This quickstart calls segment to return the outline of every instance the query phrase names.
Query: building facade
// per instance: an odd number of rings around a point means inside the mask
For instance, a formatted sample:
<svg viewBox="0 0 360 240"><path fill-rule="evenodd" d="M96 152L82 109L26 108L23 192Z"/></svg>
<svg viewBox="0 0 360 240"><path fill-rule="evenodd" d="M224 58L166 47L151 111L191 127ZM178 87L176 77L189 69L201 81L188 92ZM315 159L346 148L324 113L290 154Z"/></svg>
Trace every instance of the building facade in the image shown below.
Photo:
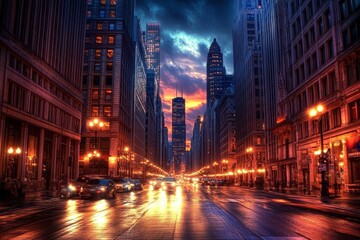
<svg viewBox="0 0 360 240"><path fill-rule="evenodd" d="M358 147L360 131L359 122L360 77L359 34L357 30L359 25L360 5L357 1L290 1L285 5L286 17L285 21L289 22L288 30L289 38L286 59L289 67L286 71L283 90L285 96L279 103L278 124L274 131L276 136L277 154L277 162L272 163L271 168L276 174L284 187L293 187L303 191L317 191L327 185L329 192L335 194L340 191L347 191L353 187L357 188L360 181L359 159L360 151ZM318 117L310 117L309 110L319 105L323 105L323 111L318 113ZM318 150L323 149L326 153ZM321 185L324 180L325 185Z"/></svg>
<svg viewBox="0 0 360 240"><path fill-rule="evenodd" d="M83 109L82 134L79 172L84 174L123 175L128 175L130 171L129 163L133 158L135 149L133 145L134 101L135 45L133 38L134 34L134 2L129 0L115 1L93 0L87 2L87 9L83 80L83 94L84 104ZM103 124L93 127L89 125L96 118ZM91 155L95 150L100 156Z"/></svg>
<svg viewBox="0 0 360 240"><path fill-rule="evenodd" d="M263 174L258 174L258 169L264 168L265 154L264 114L264 96L262 73L261 39L260 22L260 14L259 1L249 0L239 2L238 15L233 30L234 46L234 76L236 117L235 122L236 130L236 154L237 168L242 170L239 171L241 184L252 185L256 177L264 177Z"/></svg>
<svg viewBox="0 0 360 240"><path fill-rule="evenodd" d="M23 181L29 189L51 189L56 188L61 177L75 178L78 174L78 160L80 142L82 101L81 92L81 80L85 30L86 3L82 1L0 1L0 20L1 24L0 35L0 115L0 168L1 190L8 190L16 180Z"/></svg>

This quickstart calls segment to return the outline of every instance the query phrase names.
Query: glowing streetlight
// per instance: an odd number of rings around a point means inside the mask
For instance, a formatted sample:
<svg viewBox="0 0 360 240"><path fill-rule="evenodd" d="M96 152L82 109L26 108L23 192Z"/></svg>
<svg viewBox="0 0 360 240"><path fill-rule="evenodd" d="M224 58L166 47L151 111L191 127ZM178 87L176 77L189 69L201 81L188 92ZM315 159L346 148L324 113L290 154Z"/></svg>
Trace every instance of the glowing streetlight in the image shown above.
<svg viewBox="0 0 360 240"><path fill-rule="evenodd" d="M321 172L321 197L324 197L329 196L328 181L329 180L327 174L328 176L329 163L327 159L325 158L324 153L324 149L323 128L323 118L324 106L320 104L315 107L310 109L308 113L310 117L318 122L318 126L320 135L320 145L321 151L320 149L319 159L320 165L319 165Z"/></svg>

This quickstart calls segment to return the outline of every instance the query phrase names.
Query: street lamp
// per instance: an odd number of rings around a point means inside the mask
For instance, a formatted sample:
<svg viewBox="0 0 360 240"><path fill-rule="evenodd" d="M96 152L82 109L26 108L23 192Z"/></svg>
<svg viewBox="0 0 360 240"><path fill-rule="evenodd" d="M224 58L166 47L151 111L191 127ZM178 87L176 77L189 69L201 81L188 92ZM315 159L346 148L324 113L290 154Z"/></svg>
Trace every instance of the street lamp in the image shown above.
<svg viewBox="0 0 360 240"><path fill-rule="evenodd" d="M248 147L247 149L246 147L246 151L249 155L250 154L251 157L250 162L250 187L253 187L253 172L254 172L252 168L253 168L253 157L252 152L253 154L253 149L252 147Z"/></svg>
<svg viewBox="0 0 360 240"><path fill-rule="evenodd" d="M90 130L94 131L95 135L95 149L97 149L97 131L101 130L104 126L104 122L98 119L99 118L94 118L93 120L89 121L88 127L89 125Z"/></svg>
<svg viewBox="0 0 360 240"><path fill-rule="evenodd" d="M125 169L126 174L126 176L127 174L129 178L130 176L130 164L129 151L129 147L125 146L127 147L124 147L124 149L126 157L126 171Z"/></svg>
<svg viewBox="0 0 360 240"><path fill-rule="evenodd" d="M226 159L222 160L221 172L223 175L224 165L227 166L228 162L228 160L224 160Z"/></svg>
<svg viewBox="0 0 360 240"><path fill-rule="evenodd" d="M16 163L13 154L17 155L21 154L21 150L20 147L17 147L14 151L14 148L13 147L9 147L7 152L9 155L9 160L7 168L7 177L14 178L16 178L17 170L18 162L17 164L18 159L16 157Z"/></svg>
<svg viewBox="0 0 360 240"><path fill-rule="evenodd" d="M321 172L321 197L324 197L329 196L328 181L327 176L329 167L329 163L324 154L324 149L323 128L323 122L322 124L323 118L324 106L320 104L315 107L310 109L309 114L310 117L318 122L318 126L320 135L320 147L321 149L319 157L319 168Z"/></svg>

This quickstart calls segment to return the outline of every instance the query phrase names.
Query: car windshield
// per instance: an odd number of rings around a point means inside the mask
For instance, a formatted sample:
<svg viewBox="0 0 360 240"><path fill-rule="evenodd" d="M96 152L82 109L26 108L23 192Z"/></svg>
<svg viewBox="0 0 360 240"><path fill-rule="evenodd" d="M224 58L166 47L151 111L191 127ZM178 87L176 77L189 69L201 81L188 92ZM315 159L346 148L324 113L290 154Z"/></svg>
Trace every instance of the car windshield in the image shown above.
<svg viewBox="0 0 360 240"><path fill-rule="evenodd" d="M88 184L92 185L96 185L100 183L100 179L90 179L88 182Z"/></svg>
<svg viewBox="0 0 360 240"><path fill-rule="evenodd" d="M79 182L84 182L84 183L89 179L87 177L83 176L79 177L78 177L76 181Z"/></svg>

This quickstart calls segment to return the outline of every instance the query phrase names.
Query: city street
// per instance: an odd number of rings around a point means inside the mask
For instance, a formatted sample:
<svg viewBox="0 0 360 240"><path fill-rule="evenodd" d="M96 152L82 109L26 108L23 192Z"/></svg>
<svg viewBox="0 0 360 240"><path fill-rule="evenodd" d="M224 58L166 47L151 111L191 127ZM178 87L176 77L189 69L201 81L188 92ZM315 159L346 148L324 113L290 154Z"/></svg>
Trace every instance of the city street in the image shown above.
<svg viewBox="0 0 360 240"><path fill-rule="evenodd" d="M359 201L355 199L331 199L325 202L314 196L293 196L232 186L213 187L187 183L178 188L176 192L166 192L159 189L153 190L146 186L144 190L126 193L117 193L115 199L92 200L74 199L60 199L54 196L40 195L36 197L27 196L22 202L0 202L0 239L175 239L319 239L360 239L360 211Z"/></svg>

